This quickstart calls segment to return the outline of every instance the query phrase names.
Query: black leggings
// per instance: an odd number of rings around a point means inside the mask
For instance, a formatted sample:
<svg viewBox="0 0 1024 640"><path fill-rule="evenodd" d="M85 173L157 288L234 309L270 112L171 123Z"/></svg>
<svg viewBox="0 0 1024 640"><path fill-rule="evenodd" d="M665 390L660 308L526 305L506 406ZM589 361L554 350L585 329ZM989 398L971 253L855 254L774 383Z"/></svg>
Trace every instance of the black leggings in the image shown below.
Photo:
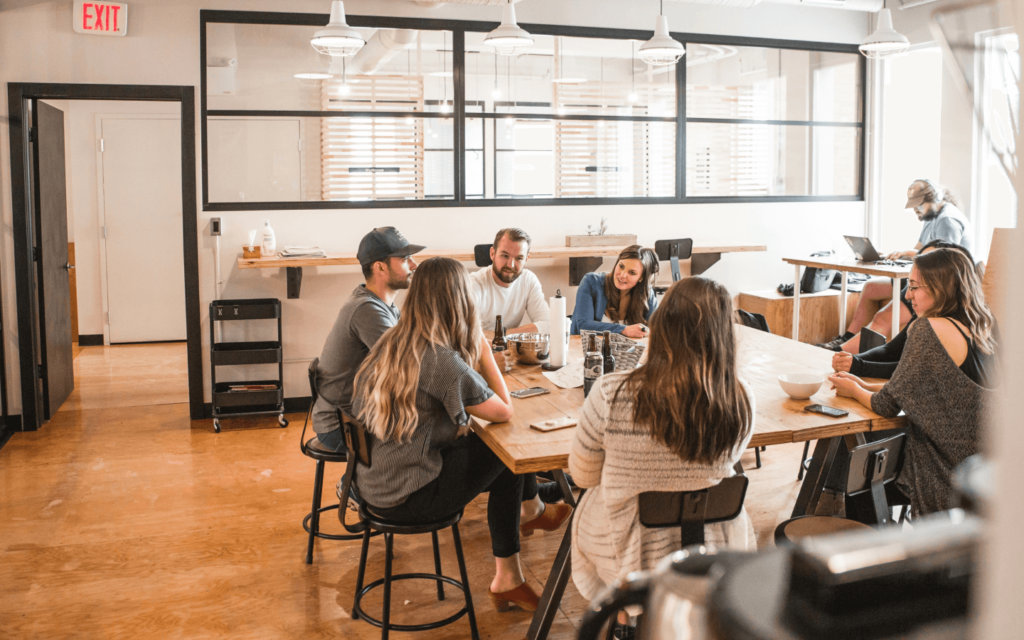
<svg viewBox="0 0 1024 640"><path fill-rule="evenodd" d="M519 527L521 502L537 496L536 480L534 474L514 475L474 432L459 439L450 447L441 451L442 468L439 476L409 496L403 504L387 509L373 508L373 511L387 518L412 523L434 521L459 511L480 494L488 492L487 516L492 544L492 553L497 558L511 557L520 551Z"/></svg>

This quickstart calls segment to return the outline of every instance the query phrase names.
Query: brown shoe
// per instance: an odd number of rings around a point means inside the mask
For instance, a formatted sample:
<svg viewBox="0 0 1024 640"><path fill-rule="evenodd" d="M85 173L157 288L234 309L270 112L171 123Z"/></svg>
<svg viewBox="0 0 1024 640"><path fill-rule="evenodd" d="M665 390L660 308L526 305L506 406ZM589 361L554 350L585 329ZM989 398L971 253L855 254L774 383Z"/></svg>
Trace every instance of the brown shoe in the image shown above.
<svg viewBox="0 0 1024 640"><path fill-rule="evenodd" d="M514 605L527 612L533 612L537 610L539 603L539 596L526 582L509 591L496 593L492 591L488 591L490 597L497 611L502 612L507 611Z"/></svg>
<svg viewBox="0 0 1024 640"><path fill-rule="evenodd" d="M532 535L535 530L552 531L557 530L570 516L572 512L572 507L563 503L556 504L548 504L540 516L524 524L520 524L520 533L522 537L528 537Z"/></svg>

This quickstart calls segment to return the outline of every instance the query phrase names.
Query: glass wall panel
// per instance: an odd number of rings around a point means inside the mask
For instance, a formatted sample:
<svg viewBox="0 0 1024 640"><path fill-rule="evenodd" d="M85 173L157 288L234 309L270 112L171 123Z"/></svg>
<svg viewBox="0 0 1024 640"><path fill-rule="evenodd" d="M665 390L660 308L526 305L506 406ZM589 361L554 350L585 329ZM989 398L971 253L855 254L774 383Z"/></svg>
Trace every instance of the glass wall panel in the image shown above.
<svg viewBox="0 0 1024 640"><path fill-rule="evenodd" d="M642 62L636 54L641 43L636 41L555 36L534 36L535 43L528 53L516 57L495 55L482 44L486 33L466 33L467 100L479 102L489 113L574 115L581 114L674 116L676 105L676 67L651 67Z"/></svg>
<svg viewBox="0 0 1024 640"><path fill-rule="evenodd" d="M861 118L861 55L855 54L749 47L735 47L690 43L685 57L687 66L687 117L735 119L837 122L859 122Z"/></svg>
<svg viewBox="0 0 1024 640"><path fill-rule="evenodd" d="M332 110L423 111L425 102L433 101L452 110L454 95L451 47L453 35L447 31L358 28L368 44L350 58L333 58L317 53L308 42L317 28L302 26L211 23L207 25L207 108L211 110Z"/></svg>
<svg viewBox="0 0 1024 640"><path fill-rule="evenodd" d="M859 194L861 129L857 127L843 127L715 123L688 123L686 142L686 195L690 197L836 196L854 196Z"/></svg>

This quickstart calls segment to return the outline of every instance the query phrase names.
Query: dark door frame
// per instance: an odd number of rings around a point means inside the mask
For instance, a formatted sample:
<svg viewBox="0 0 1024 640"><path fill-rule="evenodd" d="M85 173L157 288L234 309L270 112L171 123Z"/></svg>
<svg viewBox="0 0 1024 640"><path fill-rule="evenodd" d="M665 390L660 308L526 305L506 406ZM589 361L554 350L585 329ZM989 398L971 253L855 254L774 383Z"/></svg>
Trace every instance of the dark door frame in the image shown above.
<svg viewBox="0 0 1024 640"><path fill-rule="evenodd" d="M29 100L117 100L179 102L181 107L181 139L183 236L185 277L187 344L190 418L203 418L203 382L198 257L198 226L196 176L195 90L192 86L68 84L45 83L8 83L9 128L17 317L22 408L21 430L34 431L41 426L43 413L38 382L39 345L36 306L34 302L37 290L34 215L32 209L29 131L32 124L25 119Z"/></svg>

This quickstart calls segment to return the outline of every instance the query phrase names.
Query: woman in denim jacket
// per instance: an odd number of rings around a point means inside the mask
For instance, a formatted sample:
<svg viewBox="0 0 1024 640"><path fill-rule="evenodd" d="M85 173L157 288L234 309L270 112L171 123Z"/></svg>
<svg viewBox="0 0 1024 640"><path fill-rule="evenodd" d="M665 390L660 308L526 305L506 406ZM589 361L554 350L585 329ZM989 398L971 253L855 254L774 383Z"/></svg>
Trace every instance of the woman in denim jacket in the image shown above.
<svg viewBox="0 0 1024 640"><path fill-rule="evenodd" d="M590 273L584 277L577 291L575 308L572 316L571 331L572 335L579 335L582 330L607 331L635 339L647 337L646 322L657 307L657 301L652 287L660 267L655 252L637 245L631 245L623 250L619 255L612 273Z"/></svg>

